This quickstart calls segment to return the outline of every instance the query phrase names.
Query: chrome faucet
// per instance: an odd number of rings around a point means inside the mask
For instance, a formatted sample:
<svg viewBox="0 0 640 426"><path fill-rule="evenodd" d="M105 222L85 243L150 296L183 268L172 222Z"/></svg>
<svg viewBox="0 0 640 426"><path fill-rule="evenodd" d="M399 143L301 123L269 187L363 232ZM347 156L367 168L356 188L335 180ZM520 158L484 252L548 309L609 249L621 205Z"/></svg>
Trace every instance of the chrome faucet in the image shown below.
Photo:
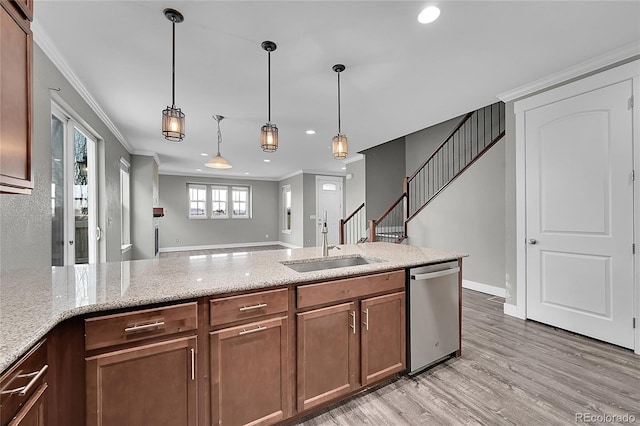
<svg viewBox="0 0 640 426"><path fill-rule="evenodd" d="M329 250L335 248L339 250L340 250L340 247L328 244L328 236L327 238L328 231L326 221L323 222L323 227L321 233L323 234L322 249L322 256L327 258L329 254Z"/></svg>

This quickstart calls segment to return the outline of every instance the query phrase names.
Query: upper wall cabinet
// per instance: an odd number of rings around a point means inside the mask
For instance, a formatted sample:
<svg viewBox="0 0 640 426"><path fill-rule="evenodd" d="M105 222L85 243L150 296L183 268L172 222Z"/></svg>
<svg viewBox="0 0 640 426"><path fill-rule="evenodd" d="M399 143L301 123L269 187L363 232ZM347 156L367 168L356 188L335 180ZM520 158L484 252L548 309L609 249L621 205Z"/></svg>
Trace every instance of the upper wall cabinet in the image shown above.
<svg viewBox="0 0 640 426"><path fill-rule="evenodd" d="M0 0L0 192L9 193L30 194L34 185L32 163L32 59L32 49L33 43L30 22L32 18L32 0Z"/></svg>

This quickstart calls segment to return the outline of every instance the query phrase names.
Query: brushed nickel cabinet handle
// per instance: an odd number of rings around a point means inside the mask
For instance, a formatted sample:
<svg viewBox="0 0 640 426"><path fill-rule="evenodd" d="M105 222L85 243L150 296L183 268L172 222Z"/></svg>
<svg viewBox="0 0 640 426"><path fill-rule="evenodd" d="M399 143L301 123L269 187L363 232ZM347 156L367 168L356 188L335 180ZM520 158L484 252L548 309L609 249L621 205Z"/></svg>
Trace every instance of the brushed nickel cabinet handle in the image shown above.
<svg viewBox="0 0 640 426"><path fill-rule="evenodd" d="M192 381L195 380L195 349L193 348L190 349L191 355L191 379Z"/></svg>
<svg viewBox="0 0 640 426"><path fill-rule="evenodd" d="M48 369L48 364L45 364L40 370L30 373L17 375L16 377L19 378L32 377L32 378L27 385L17 388L0 392L0 394L13 394L17 393L21 396L26 395L33 386Z"/></svg>
<svg viewBox="0 0 640 426"><path fill-rule="evenodd" d="M243 329L243 331L239 332L238 335L240 336L248 334L257 332L262 331L267 329L267 327L263 326L257 326L257 328L251 329L249 330Z"/></svg>
<svg viewBox="0 0 640 426"><path fill-rule="evenodd" d="M244 306L238 309L242 312L245 311L246 311L263 308L268 306L268 304L264 303L260 303L255 305L249 306Z"/></svg>
<svg viewBox="0 0 640 426"><path fill-rule="evenodd" d="M368 332L369 328L369 323L368 325L369 319L369 315L368 308L364 310L365 320L363 323L365 326L365 328Z"/></svg>
<svg viewBox="0 0 640 426"><path fill-rule="evenodd" d="M140 325L136 325L129 327L125 328L124 331L127 332L137 331L144 330L165 325L165 321L155 321L157 322Z"/></svg>
<svg viewBox="0 0 640 426"><path fill-rule="evenodd" d="M353 330L353 334L356 334L356 316L355 309L353 312L352 310L350 314L352 318L352 322L350 326Z"/></svg>

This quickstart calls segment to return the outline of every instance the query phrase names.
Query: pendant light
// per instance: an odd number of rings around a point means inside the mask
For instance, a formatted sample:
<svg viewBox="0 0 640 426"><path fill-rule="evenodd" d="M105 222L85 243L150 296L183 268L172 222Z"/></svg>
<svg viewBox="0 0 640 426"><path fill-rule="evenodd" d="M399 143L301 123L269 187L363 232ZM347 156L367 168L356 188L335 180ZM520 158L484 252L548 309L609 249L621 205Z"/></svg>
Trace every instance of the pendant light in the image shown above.
<svg viewBox="0 0 640 426"><path fill-rule="evenodd" d="M270 94L271 96L270 79L270 58L271 52L276 50L277 47L275 43L271 41L265 41L262 43L262 47L268 54L268 120L266 124L261 127L261 134L260 138L261 142L261 147L264 152L275 152L278 147L278 129L276 125L271 123L271 102Z"/></svg>
<svg viewBox="0 0 640 426"><path fill-rule="evenodd" d="M173 29L172 44L172 105L167 107L162 113L162 132L166 140L174 142L182 142L185 136L185 116L181 109L175 107L175 24L183 22L184 18L182 14L176 10L168 8L163 10L165 17L172 22Z"/></svg>
<svg viewBox="0 0 640 426"><path fill-rule="evenodd" d="M233 166L225 159L221 156L220 151L220 145L222 141L222 137L220 127L220 123L225 117L218 115L214 115L213 118L217 121L217 125L218 129L217 132L218 142L218 146L217 155L208 161L205 165L207 167L217 169L229 169Z"/></svg>
<svg viewBox="0 0 640 426"><path fill-rule="evenodd" d="M346 69L345 65L341 64L337 64L332 67L333 71L337 73L338 103L338 134L332 138L332 149L333 155L335 159L343 159L347 157L348 149L348 141L347 136L341 133L341 121L340 98L340 73Z"/></svg>

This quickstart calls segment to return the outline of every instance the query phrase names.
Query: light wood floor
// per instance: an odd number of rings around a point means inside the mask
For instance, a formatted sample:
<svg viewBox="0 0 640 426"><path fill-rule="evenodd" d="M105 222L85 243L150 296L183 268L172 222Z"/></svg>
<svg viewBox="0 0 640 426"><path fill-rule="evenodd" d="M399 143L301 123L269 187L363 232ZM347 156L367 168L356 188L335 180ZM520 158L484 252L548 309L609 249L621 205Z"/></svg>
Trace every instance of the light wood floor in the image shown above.
<svg viewBox="0 0 640 426"><path fill-rule="evenodd" d="M502 299L488 300L491 296L464 289L463 298L463 356L458 359L451 359L413 378L403 377L388 385L350 399L298 424L313 425L531 425L600 424L640 424L640 358L631 351L531 321L522 321L502 314ZM587 413L591 416L606 415L633 415L635 419L582 417L596 422L588 422L576 417L576 413Z"/></svg>

